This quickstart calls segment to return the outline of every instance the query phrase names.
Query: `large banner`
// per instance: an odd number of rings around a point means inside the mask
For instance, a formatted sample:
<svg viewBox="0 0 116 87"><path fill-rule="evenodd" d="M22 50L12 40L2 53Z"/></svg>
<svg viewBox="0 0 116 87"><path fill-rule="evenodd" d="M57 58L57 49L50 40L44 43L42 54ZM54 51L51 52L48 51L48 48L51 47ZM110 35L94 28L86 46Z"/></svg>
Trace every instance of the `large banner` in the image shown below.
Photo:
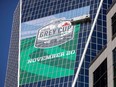
<svg viewBox="0 0 116 87"><path fill-rule="evenodd" d="M80 24L72 25L71 23L71 19L78 16L79 11L80 10L76 9L74 10L73 10L50 16L34 20L22 23L21 26L21 31L20 50L20 85L27 84L34 82L44 81L45 80L57 78L74 75L74 71L76 58L76 51L78 40L78 35L80 28Z"/></svg>

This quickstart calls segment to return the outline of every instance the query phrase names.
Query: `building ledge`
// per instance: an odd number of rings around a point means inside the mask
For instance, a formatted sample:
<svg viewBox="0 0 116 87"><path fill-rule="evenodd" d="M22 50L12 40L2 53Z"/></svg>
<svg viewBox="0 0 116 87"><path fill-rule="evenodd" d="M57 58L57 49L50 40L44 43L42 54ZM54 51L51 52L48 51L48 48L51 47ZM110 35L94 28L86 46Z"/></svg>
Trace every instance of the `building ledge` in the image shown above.
<svg viewBox="0 0 116 87"><path fill-rule="evenodd" d="M108 14L112 7L115 5L116 1L116 0L113 0L112 4L111 5L107 11L107 15Z"/></svg>
<svg viewBox="0 0 116 87"><path fill-rule="evenodd" d="M96 60L103 52L107 47L107 45L105 45L98 53L94 59L92 61L89 66L90 67Z"/></svg>

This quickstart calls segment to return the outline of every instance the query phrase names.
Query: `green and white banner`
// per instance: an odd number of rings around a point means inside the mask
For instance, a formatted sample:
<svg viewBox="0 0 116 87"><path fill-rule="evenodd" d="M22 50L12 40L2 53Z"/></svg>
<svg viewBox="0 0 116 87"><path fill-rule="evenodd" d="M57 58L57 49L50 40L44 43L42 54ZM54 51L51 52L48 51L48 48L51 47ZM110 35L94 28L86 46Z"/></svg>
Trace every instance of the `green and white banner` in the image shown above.
<svg viewBox="0 0 116 87"><path fill-rule="evenodd" d="M71 18L76 17L76 13L75 15L71 15L70 16L71 12L76 12L76 10L71 10L73 11L69 11L54 15L38 19L26 22L23 22L21 25L21 31L20 50L20 85L27 84L34 82L37 82L52 79L68 76L74 75L74 71L76 59L76 51L78 40L78 35L80 28L80 24L72 25L71 22Z"/></svg>

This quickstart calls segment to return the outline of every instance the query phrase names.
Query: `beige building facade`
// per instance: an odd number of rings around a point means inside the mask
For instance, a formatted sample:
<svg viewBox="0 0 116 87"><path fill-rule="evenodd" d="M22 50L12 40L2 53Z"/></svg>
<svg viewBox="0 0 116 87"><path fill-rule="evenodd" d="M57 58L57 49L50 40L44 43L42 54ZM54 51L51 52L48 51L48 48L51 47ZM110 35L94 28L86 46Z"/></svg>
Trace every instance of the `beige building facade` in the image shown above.
<svg viewBox="0 0 116 87"><path fill-rule="evenodd" d="M115 28L116 24L115 26L116 22L115 24L116 20L116 0L115 0L111 6L108 10L107 17L107 44L96 57L94 61L90 64L89 71L89 87L116 87L115 73L116 69L115 65L116 53L116 26ZM106 70L105 68L106 66Z"/></svg>

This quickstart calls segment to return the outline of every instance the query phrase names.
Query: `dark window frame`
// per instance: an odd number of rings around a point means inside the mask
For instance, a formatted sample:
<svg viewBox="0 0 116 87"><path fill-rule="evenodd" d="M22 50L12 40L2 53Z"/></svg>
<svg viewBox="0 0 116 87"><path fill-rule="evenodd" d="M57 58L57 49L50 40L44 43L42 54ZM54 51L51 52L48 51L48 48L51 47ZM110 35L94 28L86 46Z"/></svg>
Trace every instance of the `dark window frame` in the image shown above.
<svg viewBox="0 0 116 87"><path fill-rule="evenodd" d="M107 57L98 67L93 73L93 87L108 87L108 83L107 78L108 80L107 75Z"/></svg>
<svg viewBox="0 0 116 87"><path fill-rule="evenodd" d="M112 51L113 64L113 76L114 78L113 77L114 81L114 87L116 86L116 46Z"/></svg>
<svg viewBox="0 0 116 87"><path fill-rule="evenodd" d="M116 36L116 12L115 12L111 19L112 23L111 21L112 25L111 24L112 27L112 41Z"/></svg>

